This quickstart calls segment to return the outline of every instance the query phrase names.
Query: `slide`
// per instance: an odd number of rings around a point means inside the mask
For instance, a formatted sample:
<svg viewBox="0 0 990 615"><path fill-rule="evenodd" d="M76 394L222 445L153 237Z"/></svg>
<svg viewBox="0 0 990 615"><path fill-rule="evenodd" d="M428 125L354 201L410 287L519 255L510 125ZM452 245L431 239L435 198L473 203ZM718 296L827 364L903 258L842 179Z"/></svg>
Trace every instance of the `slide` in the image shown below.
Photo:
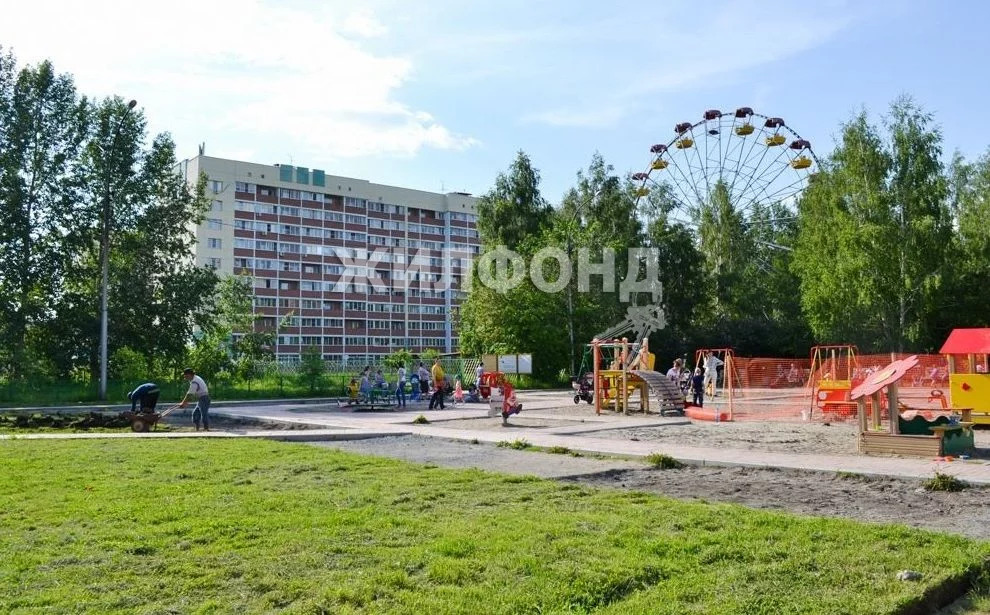
<svg viewBox="0 0 990 615"><path fill-rule="evenodd" d="M633 371L629 373L645 382L654 398L658 400L660 414L677 413L684 414L684 396L678 385L667 378L664 374L654 371Z"/></svg>

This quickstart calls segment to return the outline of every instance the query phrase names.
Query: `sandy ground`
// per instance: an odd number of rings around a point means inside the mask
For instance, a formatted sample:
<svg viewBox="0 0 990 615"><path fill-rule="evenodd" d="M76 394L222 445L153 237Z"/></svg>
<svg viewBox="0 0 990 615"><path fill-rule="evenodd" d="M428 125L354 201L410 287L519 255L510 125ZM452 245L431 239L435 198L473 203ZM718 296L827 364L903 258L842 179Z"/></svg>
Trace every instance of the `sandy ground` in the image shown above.
<svg viewBox="0 0 990 615"><path fill-rule="evenodd" d="M698 421L689 425L654 428L643 428L614 430L590 436L660 442L677 445L758 450L773 452L840 454L857 454L856 428L848 424L825 425L816 423L710 423Z"/></svg>
<svg viewBox="0 0 990 615"><path fill-rule="evenodd" d="M368 440L318 443L314 445L451 467L476 468L506 473L535 475L602 487L649 491L677 498L741 504L754 508L780 510L809 515L847 518L868 522L894 523L958 534L985 540L990 539L990 488L972 488L956 493L929 493L916 481L767 469L703 467L692 466L679 470L656 470L636 461L582 457L506 449L487 445L412 436L402 436Z"/></svg>
<svg viewBox="0 0 990 615"><path fill-rule="evenodd" d="M663 442L679 445L745 449L778 452L818 454L857 454L856 426L846 423L836 423L829 425L817 423L736 422L715 424L708 422L696 421L689 425L615 430L592 434L583 434L589 436ZM974 433L977 448L974 457L990 457L990 430L978 429Z"/></svg>

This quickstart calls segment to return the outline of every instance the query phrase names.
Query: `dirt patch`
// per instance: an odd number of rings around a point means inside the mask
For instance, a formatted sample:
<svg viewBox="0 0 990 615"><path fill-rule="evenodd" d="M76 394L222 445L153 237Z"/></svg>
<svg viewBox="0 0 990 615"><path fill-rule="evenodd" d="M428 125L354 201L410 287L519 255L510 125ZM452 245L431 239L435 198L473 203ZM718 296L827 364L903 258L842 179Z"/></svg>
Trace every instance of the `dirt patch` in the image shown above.
<svg viewBox="0 0 990 615"><path fill-rule="evenodd" d="M217 414L210 413L210 426L212 430L237 431L299 430L320 429L325 427L301 423L272 421L235 417ZM164 418L159 424L159 428L166 427L172 431L195 431L190 412L186 411L179 413L173 413Z"/></svg>
<svg viewBox="0 0 990 615"><path fill-rule="evenodd" d="M826 517L841 517L868 522L895 523L933 530L954 533L985 540L990 539L990 488L974 487L955 493L929 492L922 490L920 481L789 470L689 466L678 470L658 470L646 467L639 461L577 457L526 450L520 451L487 445L412 436L354 441L317 443L313 444L369 454L452 467L470 467L506 473L536 475L601 487L648 491L676 498L741 504L750 507Z"/></svg>
<svg viewBox="0 0 990 615"><path fill-rule="evenodd" d="M990 488L973 487L957 493L929 492L922 489L920 481L801 471L731 467L727 468L690 466L681 470L660 471L651 469L617 470L566 479L591 485L649 491L679 498L741 504L752 508L773 509L824 517L841 517L870 522L900 523L916 527L951 532L981 539L990 539Z"/></svg>

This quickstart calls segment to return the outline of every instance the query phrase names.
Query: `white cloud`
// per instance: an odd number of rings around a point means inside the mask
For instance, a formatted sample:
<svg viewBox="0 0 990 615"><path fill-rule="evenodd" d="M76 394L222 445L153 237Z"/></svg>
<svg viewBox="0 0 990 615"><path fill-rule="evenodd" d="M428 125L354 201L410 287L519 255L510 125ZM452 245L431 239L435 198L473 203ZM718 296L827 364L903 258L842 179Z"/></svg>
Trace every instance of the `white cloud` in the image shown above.
<svg viewBox="0 0 990 615"><path fill-rule="evenodd" d="M350 12L306 3L294 8L263 0L213 0L206 2L179 0L166 3L142 3L140 11L109 0L74 3L40 0L5 9L0 26L0 41L12 48L22 63L51 58L58 71L74 73L80 90L96 97L115 93L137 100L147 111L152 130L174 130L181 156L194 154L196 144L203 140L228 147L230 151L278 150L319 165L341 158L379 154L410 156L425 148L462 150L477 143L476 139L456 134L422 110L411 108L400 100L397 92L408 80L413 66L404 56L375 54L354 38L380 37L387 29L364 7Z"/></svg>
<svg viewBox="0 0 990 615"><path fill-rule="evenodd" d="M369 38L382 36L387 32L387 28L372 14L366 10L361 10L350 13L343 22L343 32Z"/></svg>

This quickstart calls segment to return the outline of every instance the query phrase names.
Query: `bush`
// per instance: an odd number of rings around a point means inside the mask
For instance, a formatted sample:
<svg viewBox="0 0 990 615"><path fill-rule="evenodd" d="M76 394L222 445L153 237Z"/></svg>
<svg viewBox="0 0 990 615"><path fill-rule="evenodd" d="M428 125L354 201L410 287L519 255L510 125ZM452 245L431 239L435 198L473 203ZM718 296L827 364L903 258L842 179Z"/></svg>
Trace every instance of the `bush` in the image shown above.
<svg viewBox="0 0 990 615"><path fill-rule="evenodd" d="M529 448L532 446L529 442L524 439L517 439L513 441L501 441L497 442L496 446L503 448L510 448L516 450L524 450Z"/></svg>
<svg viewBox="0 0 990 615"><path fill-rule="evenodd" d="M686 466L684 463L671 456L660 453L652 453L646 457L647 463L656 468L664 470L671 469L680 469Z"/></svg>
<svg viewBox="0 0 990 615"><path fill-rule="evenodd" d="M301 362L296 377L301 385L308 387L309 393L313 393L318 389L322 389L326 368L319 347L311 346L304 349L301 355Z"/></svg>
<svg viewBox="0 0 990 615"><path fill-rule="evenodd" d="M933 478L929 479L923 483L923 488L930 491L958 492L963 490L968 487L968 484L952 475L943 473L936 470L934 474Z"/></svg>
<svg viewBox="0 0 990 615"><path fill-rule="evenodd" d="M422 414L418 416L412 421L413 423L414 424L429 424L429 420L423 415Z"/></svg>
<svg viewBox="0 0 990 615"><path fill-rule="evenodd" d="M561 446L553 446L546 449L547 452L553 454L570 454L571 450L567 447Z"/></svg>
<svg viewBox="0 0 990 615"><path fill-rule="evenodd" d="M149 377L147 360L143 354L127 347L123 347L114 351L109 362L109 370L112 378L128 382L146 381Z"/></svg>

